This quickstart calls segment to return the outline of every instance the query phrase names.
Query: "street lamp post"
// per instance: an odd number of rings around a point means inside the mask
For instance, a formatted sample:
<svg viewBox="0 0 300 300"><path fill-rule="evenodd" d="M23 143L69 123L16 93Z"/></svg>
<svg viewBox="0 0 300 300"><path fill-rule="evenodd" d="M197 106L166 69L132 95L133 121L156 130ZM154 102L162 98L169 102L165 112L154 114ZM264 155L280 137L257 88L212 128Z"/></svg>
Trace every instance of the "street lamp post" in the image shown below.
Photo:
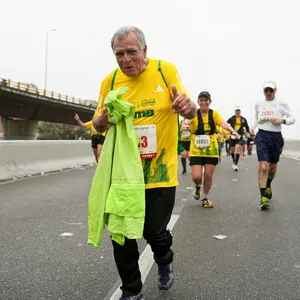
<svg viewBox="0 0 300 300"><path fill-rule="evenodd" d="M47 73L48 57L48 31L46 34L46 49L45 64L45 86L44 88L46 92L47 84ZM51 32L57 31L56 30L56 29L52 29Z"/></svg>

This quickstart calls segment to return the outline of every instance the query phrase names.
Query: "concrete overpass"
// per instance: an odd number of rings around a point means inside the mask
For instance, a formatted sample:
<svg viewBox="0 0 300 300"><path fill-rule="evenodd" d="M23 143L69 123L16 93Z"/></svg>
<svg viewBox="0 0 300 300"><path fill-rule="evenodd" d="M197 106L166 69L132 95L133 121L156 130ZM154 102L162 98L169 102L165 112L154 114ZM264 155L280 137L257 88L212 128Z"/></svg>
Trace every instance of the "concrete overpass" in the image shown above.
<svg viewBox="0 0 300 300"><path fill-rule="evenodd" d="M96 101L83 100L61 94L39 89L35 86L31 84L26 84L0 78L0 113L2 124L4 139L34 139L38 121L43 121L67 124L78 125L74 119L74 112L78 113L83 121L87 121L91 119L95 110L96 105ZM14 119L19 117L19 120Z"/></svg>

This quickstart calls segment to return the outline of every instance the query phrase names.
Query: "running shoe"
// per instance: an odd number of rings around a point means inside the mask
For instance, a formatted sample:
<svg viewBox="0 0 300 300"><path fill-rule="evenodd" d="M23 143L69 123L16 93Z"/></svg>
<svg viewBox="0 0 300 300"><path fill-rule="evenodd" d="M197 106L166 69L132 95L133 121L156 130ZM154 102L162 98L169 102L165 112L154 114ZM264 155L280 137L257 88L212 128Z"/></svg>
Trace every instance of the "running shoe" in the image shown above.
<svg viewBox="0 0 300 300"><path fill-rule="evenodd" d="M261 203L260 207L263 211L264 210L269 208L268 198L263 196L261 198Z"/></svg>
<svg viewBox="0 0 300 300"><path fill-rule="evenodd" d="M206 198L205 198L201 200L202 202L202 206L205 208L212 208L215 206Z"/></svg>
<svg viewBox="0 0 300 300"><path fill-rule="evenodd" d="M142 293L140 293L140 294L132 296L120 296L122 297L118 299L120 300L145 300L145 299Z"/></svg>
<svg viewBox="0 0 300 300"><path fill-rule="evenodd" d="M200 191L200 187L198 190L196 187L194 189L193 196L195 200L200 200L201 195Z"/></svg>
<svg viewBox="0 0 300 300"><path fill-rule="evenodd" d="M161 290L168 290L172 285L174 281L174 273L173 268L171 264L169 264L162 266L158 266L158 288Z"/></svg>
<svg viewBox="0 0 300 300"><path fill-rule="evenodd" d="M272 198L272 192L271 187L268 187L266 190L266 195L269 200L273 199Z"/></svg>

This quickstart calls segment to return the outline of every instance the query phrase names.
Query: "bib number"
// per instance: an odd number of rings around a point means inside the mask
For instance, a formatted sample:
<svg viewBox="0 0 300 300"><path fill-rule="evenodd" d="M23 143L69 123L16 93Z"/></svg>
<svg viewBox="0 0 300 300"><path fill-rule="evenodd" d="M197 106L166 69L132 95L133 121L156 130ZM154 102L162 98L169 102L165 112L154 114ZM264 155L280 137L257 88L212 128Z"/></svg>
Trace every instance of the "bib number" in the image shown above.
<svg viewBox="0 0 300 300"><path fill-rule="evenodd" d="M195 139L195 144L197 148L208 148L210 145L210 136L208 135L197 135Z"/></svg>
<svg viewBox="0 0 300 300"><path fill-rule="evenodd" d="M157 146L156 129L156 125L142 125L138 126L134 126L134 128L140 139L139 148L141 158L152 158L156 157L157 153Z"/></svg>
<svg viewBox="0 0 300 300"><path fill-rule="evenodd" d="M271 120L275 118L275 110L273 109L264 108L261 113L260 120Z"/></svg>

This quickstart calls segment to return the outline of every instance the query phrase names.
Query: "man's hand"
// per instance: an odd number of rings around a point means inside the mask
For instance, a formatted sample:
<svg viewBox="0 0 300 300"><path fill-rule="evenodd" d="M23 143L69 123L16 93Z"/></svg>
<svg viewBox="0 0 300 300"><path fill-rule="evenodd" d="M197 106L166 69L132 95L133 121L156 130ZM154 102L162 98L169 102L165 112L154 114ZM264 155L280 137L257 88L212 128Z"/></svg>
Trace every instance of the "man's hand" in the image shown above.
<svg viewBox="0 0 300 300"><path fill-rule="evenodd" d="M275 125L283 124L283 119L279 118L275 118L271 120L271 123Z"/></svg>
<svg viewBox="0 0 300 300"><path fill-rule="evenodd" d="M77 122L79 119L79 115L76 113L75 112L74 118Z"/></svg>
<svg viewBox="0 0 300 300"><path fill-rule="evenodd" d="M183 93L178 93L176 85L172 85L173 101L171 107L174 111L174 113L179 113L180 115L185 117L189 119L193 119L195 117L196 113L196 105Z"/></svg>
<svg viewBox="0 0 300 300"><path fill-rule="evenodd" d="M92 123L95 130L101 133L106 131L107 127L109 123L108 118L108 112L106 108L102 108L104 109L101 112L101 114L92 120Z"/></svg>

